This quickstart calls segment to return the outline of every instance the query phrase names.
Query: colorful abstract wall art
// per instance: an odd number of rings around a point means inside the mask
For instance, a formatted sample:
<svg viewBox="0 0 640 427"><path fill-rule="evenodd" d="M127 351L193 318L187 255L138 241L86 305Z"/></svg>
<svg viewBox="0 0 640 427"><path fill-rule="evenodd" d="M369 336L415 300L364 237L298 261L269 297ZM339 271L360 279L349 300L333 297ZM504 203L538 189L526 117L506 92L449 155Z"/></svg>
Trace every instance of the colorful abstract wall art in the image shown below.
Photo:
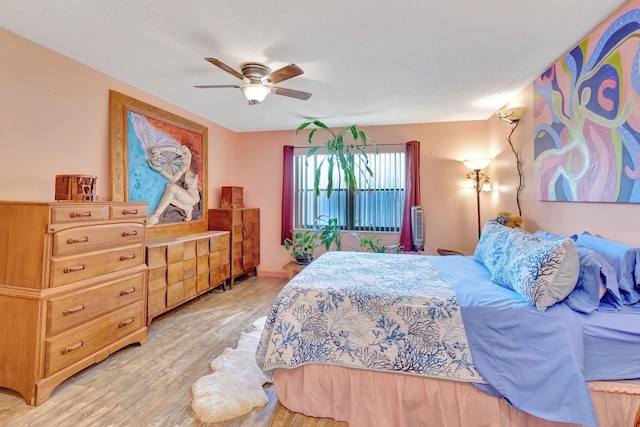
<svg viewBox="0 0 640 427"><path fill-rule="evenodd" d="M640 0L627 3L534 81L534 144L536 195L537 200L595 202L640 202Z"/></svg>

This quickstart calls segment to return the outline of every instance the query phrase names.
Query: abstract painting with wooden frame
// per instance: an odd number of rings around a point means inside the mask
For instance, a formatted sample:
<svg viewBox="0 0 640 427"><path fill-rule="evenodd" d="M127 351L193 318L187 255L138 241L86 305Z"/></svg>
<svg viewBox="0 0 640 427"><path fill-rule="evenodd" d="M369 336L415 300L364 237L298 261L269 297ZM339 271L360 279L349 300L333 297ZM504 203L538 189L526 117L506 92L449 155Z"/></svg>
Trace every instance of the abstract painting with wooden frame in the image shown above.
<svg viewBox="0 0 640 427"><path fill-rule="evenodd" d="M207 230L207 153L208 131L206 127L115 91L110 91L111 194L114 201L148 202L147 238L202 232Z"/></svg>

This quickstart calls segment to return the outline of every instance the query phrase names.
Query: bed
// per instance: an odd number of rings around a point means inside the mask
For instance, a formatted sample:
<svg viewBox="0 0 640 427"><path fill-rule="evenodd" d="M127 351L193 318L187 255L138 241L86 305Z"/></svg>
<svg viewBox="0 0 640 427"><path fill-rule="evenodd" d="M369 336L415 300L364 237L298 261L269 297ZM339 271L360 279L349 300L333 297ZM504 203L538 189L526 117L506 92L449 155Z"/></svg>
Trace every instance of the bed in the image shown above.
<svg viewBox="0 0 640 427"><path fill-rule="evenodd" d="M308 415L347 421L350 426L413 426L417 425L452 426L632 426L640 404L640 342L640 313L628 304L627 309L577 310L564 301L568 295L554 295L548 307L536 307L536 301L497 283L500 272L492 262L493 257L514 259L512 230L498 229L508 240L497 245L503 253L485 256L485 265L477 248L476 257L330 252L319 257L286 285L273 304L255 357L261 369L274 371L274 384L279 401L290 410ZM599 292L597 298L614 304L612 281L597 286L612 289ZM495 235L484 230L481 240L485 247L496 247Z"/></svg>

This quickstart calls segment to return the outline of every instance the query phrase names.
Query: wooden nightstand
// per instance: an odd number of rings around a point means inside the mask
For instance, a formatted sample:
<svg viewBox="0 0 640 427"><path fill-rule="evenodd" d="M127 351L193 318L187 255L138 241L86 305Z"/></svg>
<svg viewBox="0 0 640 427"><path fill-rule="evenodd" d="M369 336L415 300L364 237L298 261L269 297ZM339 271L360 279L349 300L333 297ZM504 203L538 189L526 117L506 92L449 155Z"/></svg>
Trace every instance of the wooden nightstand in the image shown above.
<svg viewBox="0 0 640 427"><path fill-rule="evenodd" d="M287 271L288 277L289 281L290 280L294 277L295 273L297 273L303 270L308 264L300 264L296 261L292 261L282 266L282 269Z"/></svg>

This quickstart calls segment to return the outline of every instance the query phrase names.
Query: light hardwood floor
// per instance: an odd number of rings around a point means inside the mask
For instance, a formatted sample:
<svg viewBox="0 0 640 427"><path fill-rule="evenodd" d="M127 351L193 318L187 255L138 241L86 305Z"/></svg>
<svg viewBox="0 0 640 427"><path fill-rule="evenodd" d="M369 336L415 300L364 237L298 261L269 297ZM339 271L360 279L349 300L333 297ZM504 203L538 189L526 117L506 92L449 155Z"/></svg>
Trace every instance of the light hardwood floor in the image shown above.
<svg viewBox="0 0 640 427"><path fill-rule="evenodd" d="M77 374L55 389L48 401L36 407L28 406L20 396L11 390L0 388L0 427L103 426L162 427L167 426L226 427L283 426L344 427L348 424L328 418L312 418L291 412L279 404L272 385L264 387L270 400L267 405L244 416L222 423L208 424L200 422L191 411L191 385L200 377L211 373L209 363L227 347L234 347L241 332L250 330L254 320L267 314L273 300L285 283L287 279L249 276L235 282L233 290L224 292L218 288L157 318L151 324L147 341L143 346L131 345L112 355L104 361Z"/></svg>

